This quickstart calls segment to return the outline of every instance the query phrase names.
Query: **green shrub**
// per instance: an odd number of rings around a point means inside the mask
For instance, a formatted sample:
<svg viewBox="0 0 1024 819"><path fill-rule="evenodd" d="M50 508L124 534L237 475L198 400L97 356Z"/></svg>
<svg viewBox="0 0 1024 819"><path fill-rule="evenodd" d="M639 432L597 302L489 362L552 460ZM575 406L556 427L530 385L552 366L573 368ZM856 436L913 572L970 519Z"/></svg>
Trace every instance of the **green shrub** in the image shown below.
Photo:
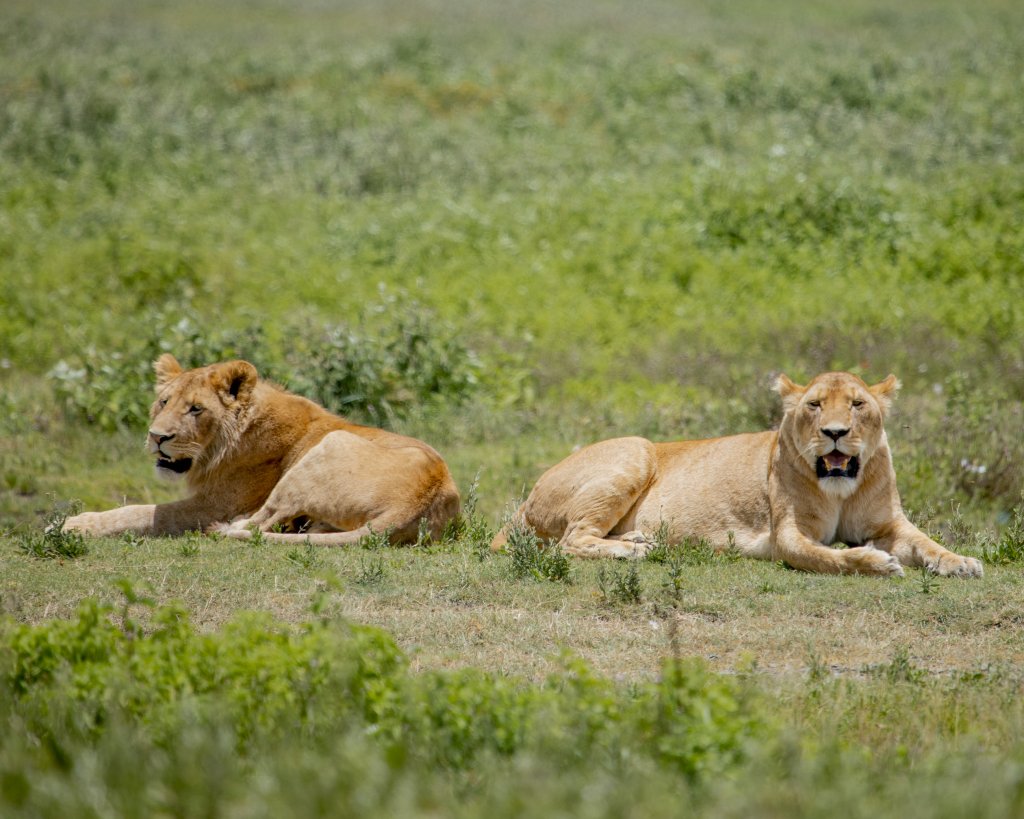
<svg viewBox="0 0 1024 819"><path fill-rule="evenodd" d="M403 296L386 298L354 324L329 326L309 336L303 362L291 357L292 377L289 382L293 388L339 414L355 416L378 425L389 425L416 408L438 403L456 405L466 402L476 389L479 364L474 354L460 342L453 327L439 320L433 312ZM369 318L374 311L381 314L370 328Z"/></svg>
<svg viewBox="0 0 1024 819"><path fill-rule="evenodd" d="M217 634L196 634L183 611L173 606L154 609L151 632L144 633L123 613L121 629L110 622L110 609L87 599L73 621L53 620L37 626L19 625L6 633L0 660L0 675L5 687L26 701L28 710L43 731L54 701L74 703L75 723L88 732L98 732L114 714L138 721L155 739L174 731L186 720L196 718L209 722L228 716L238 742L242 745L260 733L279 733L299 725L314 731L319 721L342 722L372 713L379 684L401 671L403 659L392 641L376 629L334 623L291 629L260 614L239 614ZM125 599L145 604L145 599L134 595Z"/></svg>

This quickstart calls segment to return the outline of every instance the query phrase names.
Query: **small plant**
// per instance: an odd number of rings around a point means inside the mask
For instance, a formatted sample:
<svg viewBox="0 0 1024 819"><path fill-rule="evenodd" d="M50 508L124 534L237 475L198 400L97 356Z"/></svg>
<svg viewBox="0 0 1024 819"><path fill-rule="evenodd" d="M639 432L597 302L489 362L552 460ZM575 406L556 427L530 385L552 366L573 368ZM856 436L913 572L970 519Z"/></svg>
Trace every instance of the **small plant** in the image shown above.
<svg viewBox="0 0 1024 819"><path fill-rule="evenodd" d="M655 563L668 563L677 550L677 544L671 540L670 529L667 521L662 520L657 530L647 535L647 539L651 546L646 555L646 560Z"/></svg>
<svg viewBox="0 0 1024 819"><path fill-rule="evenodd" d="M672 542L667 522L662 522L658 529L648 537L653 546L646 556L646 560L656 563L665 564L677 563L690 566L705 565L714 561L717 556L716 551L709 541L703 538L695 538L687 537L678 542ZM730 549L734 549L734 540L730 540Z"/></svg>
<svg viewBox="0 0 1024 819"><path fill-rule="evenodd" d="M186 533L179 547L179 552L183 557L190 558L197 556L200 551L200 545L202 541L202 536L201 532L191 531Z"/></svg>
<svg viewBox="0 0 1024 819"><path fill-rule="evenodd" d="M874 673L884 677L890 683L904 682L915 683L920 682L924 677L926 672L914 665L907 648L901 645L894 653L890 663L877 666L873 669Z"/></svg>
<svg viewBox="0 0 1024 819"><path fill-rule="evenodd" d="M1024 499L1013 509L1010 522L1003 530L997 540L982 546L982 557L984 562L999 564L1015 563L1024 561Z"/></svg>
<svg viewBox="0 0 1024 819"><path fill-rule="evenodd" d="M815 684L823 681L829 677L830 673L829 667L820 657L814 649L813 645L808 644L807 649L807 657L808 681Z"/></svg>
<svg viewBox="0 0 1024 819"><path fill-rule="evenodd" d="M77 503L68 507L62 508L55 506L47 516L43 532L32 532L20 539L19 546L24 553L40 559L76 559L87 554L89 550L82 533L71 531L65 531L63 527L68 517L77 512Z"/></svg>
<svg viewBox="0 0 1024 819"><path fill-rule="evenodd" d="M622 570L614 570L608 571L604 565L599 569L597 579L602 598L606 603L617 602L627 604L639 604L642 600L642 585L637 562L632 561Z"/></svg>
<svg viewBox="0 0 1024 819"><path fill-rule="evenodd" d="M933 592L937 583L937 576L928 568L922 566L918 578L918 586L921 593L927 595Z"/></svg>
<svg viewBox="0 0 1024 819"><path fill-rule="evenodd" d="M415 544L416 547L430 547L433 543L433 538L430 532L429 523L426 517L420 519L418 526L417 538Z"/></svg>
<svg viewBox="0 0 1024 819"><path fill-rule="evenodd" d="M686 563L681 553L676 552L667 563L668 571L668 576L665 585L671 596L673 601L673 606L678 607L681 595L684 587L684 583Z"/></svg>
<svg viewBox="0 0 1024 819"><path fill-rule="evenodd" d="M469 547L480 561L485 560L490 554L490 543L494 535L494 531L488 522L481 516L477 512L480 471L478 470L470 487L462 507L461 515L451 522L446 529L443 539L461 540L467 543Z"/></svg>
<svg viewBox="0 0 1024 819"><path fill-rule="evenodd" d="M357 546L365 550L377 550L389 547L391 543L391 536L393 531L391 528L381 531L377 531L373 530L372 526L368 526L369 530L368 534L359 539Z"/></svg>
<svg viewBox="0 0 1024 819"><path fill-rule="evenodd" d="M519 579L531 577L538 580L548 580L557 582L572 583L571 565L568 557L557 543L551 542L545 545L532 529L519 518L513 517L507 525L508 538L506 548L510 558L510 571L513 577Z"/></svg>
<svg viewBox="0 0 1024 819"><path fill-rule="evenodd" d="M133 548L138 548L143 544L144 538L140 535L131 531L126 531L121 535L120 540L126 547Z"/></svg>
<svg viewBox="0 0 1024 819"><path fill-rule="evenodd" d="M121 610L121 629L126 636L133 639L142 635L142 627L137 621L130 617L130 611L133 606L141 606L152 611L156 606L156 600L151 596L140 594L128 578L120 578L113 583L118 587L122 593L124 600Z"/></svg>
<svg viewBox="0 0 1024 819"><path fill-rule="evenodd" d="M383 556L378 555L372 557L364 558L360 558L359 568L355 578L355 582L360 585L375 585L379 584L385 580L387 575L387 568Z"/></svg>
<svg viewBox="0 0 1024 819"><path fill-rule="evenodd" d="M262 530L257 525L253 525L248 528L251 533L249 540L249 545L253 548L260 548L266 546L268 542Z"/></svg>
<svg viewBox="0 0 1024 819"><path fill-rule="evenodd" d="M286 559L307 571L319 569L323 564L323 558L320 550L316 547L307 539L304 549L294 548L288 551L285 555Z"/></svg>

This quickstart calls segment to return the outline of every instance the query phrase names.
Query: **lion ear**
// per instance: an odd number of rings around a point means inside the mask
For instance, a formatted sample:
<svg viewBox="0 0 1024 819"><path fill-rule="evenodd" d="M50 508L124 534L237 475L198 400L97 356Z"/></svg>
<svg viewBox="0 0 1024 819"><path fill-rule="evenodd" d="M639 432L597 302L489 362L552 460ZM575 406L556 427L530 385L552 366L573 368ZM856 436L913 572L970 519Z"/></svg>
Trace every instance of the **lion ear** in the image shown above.
<svg viewBox="0 0 1024 819"><path fill-rule="evenodd" d="M218 365L214 368L211 381L215 389L222 393L232 401L244 402L248 400L258 379L258 374L255 367L249 362L242 360L235 360Z"/></svg>
<svg viewBox="0 0 1024 819"><path fill-rule="evenodd" d="M774 384L775 391L779 393L783 402L784 412L788 412L796 406L806 390L806 387L797 384L790 379L784 374L779 374Z"/></svg>
<svg viewBox="0 0 1024 819"><path fill-rule="evenodd" d="M890 409L892 401L895 397L901 385L895 375L890 374L886 379L879 383L869 387L869 390L879 404L885 414Z"/></svg>
<svg viewBox="0 0 1024 819"><path fill-rule="evenodd" d="M183 372L183 368L175 357L168 353L164 353L154 362L153 367L156 377L156 389L160 389L171 380L179 375Z"/></svg>

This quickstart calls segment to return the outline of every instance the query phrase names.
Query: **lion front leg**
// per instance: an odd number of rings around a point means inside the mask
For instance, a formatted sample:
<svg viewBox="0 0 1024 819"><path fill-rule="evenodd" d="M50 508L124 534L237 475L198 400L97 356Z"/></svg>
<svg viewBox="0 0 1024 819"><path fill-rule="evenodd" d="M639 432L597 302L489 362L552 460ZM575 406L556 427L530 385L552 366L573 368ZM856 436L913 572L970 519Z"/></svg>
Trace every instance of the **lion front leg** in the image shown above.
<svg viewBox="0 0 1024 819"><path fill-rule="evenodd" d="M113 536L128 532L149 536L181 534L191 530L204 530L215 520L204 505L190 498L182 501L157 505L131 505L103 512L85 512L67 519L63 527L65 531L74 531L97 537Z"/></svg>
<svg viewBox="0 0 1024 819"><path fill-rule="evenodd" d="M144 534L152 534L156 505L133 505L102 512L85 512L68 518L64 524L63 531L72 531L91 536L101 537L117 535L128 531Z"/></svg>
<svg viewBox="0 0 1024 819"><path fill-rule="evenodd" d="M812 572L834 574L858 574L884 576L902 576L904 572L899 560L888 552L868 544L858 548L836 549L826 546L807 536L793 523L785 523L774 532L772 557L783 561L793 568Z"/></svg>
<svg viewBox="0 0 1024 819"><path fill-rule="evenodd" d="M956 554L933 541L902 515L882 535L873 538L873 544L890 553L906 566L923 567L938 575L961 577L982 577L984 572L982 563L977 559Z"/></svg>

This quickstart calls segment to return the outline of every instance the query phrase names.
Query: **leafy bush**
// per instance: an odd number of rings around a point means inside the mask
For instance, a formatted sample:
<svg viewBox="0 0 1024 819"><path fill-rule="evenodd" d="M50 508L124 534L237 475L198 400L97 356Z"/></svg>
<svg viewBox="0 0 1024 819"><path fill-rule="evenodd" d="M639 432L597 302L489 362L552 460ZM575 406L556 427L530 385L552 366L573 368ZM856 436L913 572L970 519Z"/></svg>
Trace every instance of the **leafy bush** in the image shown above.
<svg viewBox="0 0 1024 819"><path fill-rule="evenodd" d="M154 604L123 583L126 599L120 627L111 620L111 610L85 600L74 619L7 627L0 635L0 705L23 715L27 729L39 736L53 730L72 730L95 741L111 725L127 719L154 742L167 744L188 725L228 729L238 750L248 753L265 742L298 736L325 737L360 728L396 753L456 769L471 769L481 753L505 755L531 750L554 759L597 758L623 747L647 754L692 777L725 767L743 753L744 742L762 728L762 717L742 706L738 687L730 678L707 673L699 666L667 665L660 681L625 689L593 676L582 661L568 660L565 671L538 685L472 670L411 676L394 643L379 630L327 621L291 629L260 614L239 614L217 633L197 634L182 610L172 606L154 608L148 633L127 615L130 606Z"/></svg>
<svg viewBox="0 0 1024 819"><path fill-rule="evenodd" d="M442 402L452 405L464 403L476 390L479 365L475 356L458 340L454 328L442 322L428 309L403 297L386 297L373 311L381 314L375 329L369 329L365 318L354 325L333 325L309 337L304 361L291 360L292 376L290 383L294 389L338 413L365 419L377 425L388 425L417 407Z"/></svg>
<svg viewBox="0 0 1024 819"><path fill-rule="evenodd" d="M109 620L110 609L87 599L73 621L53 620L37 626L18 626L7 631L0 656L0 677L5 687L26 701L27 712L43 731L54 701L74 705L75 725L94 734L114 715L139 721L156 738L177 729L183 719L199 718L211 723L228 714L237 740L243 744L262 732L278 733L299 724L314 730L319 720L346 720L349 716L373 711L377 687L404 667L400 653L388 637L375 629L337 624L330 627L310 626L294 631L259 614L239 614L218 634L196 634L183 611L173 606L155 609L152 616L153 631L144 635L122 614L123 630ZM152 603L134 594L129 599L137 603Z"/></svg>
<svg viewBox="0 0 1024 819"><path fill-rule="evenodd" d="M165 351L174 354L186 369L235 358L252 361L262 377L277 381L339 413L387 426L413 409L441 401L456 405L465 402L477 387L478 360L456 337L453 327L440 322L432 312L404 298L391 297L364 313L354 326L331 325L321 329L297 331L285 356L272 355L262 327L252 324L240 330L201 329L194 318L178 318L182 310L165 311L146 316L137 326L142 340L128 352L88 348L78 356L58 362L50 371L57 398L70 415L107 430L141 426L146 422L153 392L152 362ZM367 319L377 313L379 328L369 330Z"/></svg>

